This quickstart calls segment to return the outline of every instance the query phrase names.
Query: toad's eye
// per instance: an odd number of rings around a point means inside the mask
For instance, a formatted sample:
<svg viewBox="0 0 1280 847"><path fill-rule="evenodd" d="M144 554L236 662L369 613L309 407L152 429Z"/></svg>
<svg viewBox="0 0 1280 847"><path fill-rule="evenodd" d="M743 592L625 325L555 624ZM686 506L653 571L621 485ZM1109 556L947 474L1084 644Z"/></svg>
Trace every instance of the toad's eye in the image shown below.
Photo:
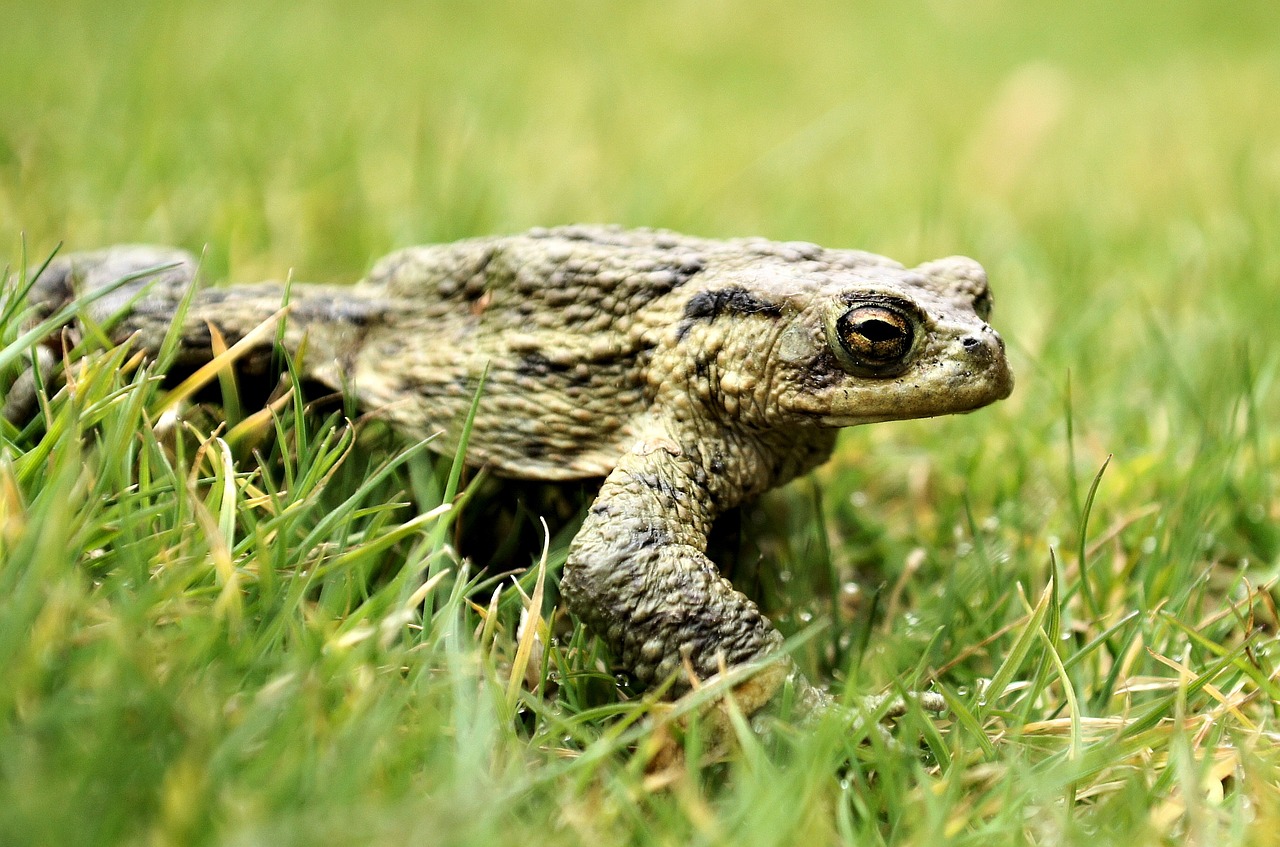
<svg viewBox="0 0 1280 847"><path fill-rule="evenodd" d="M838 356L853 372L862 372L870 376L891 376L901 371L913 349L916 335L915 321L906 311L893 305L876 303L868 305L855 306L838 317L832 326L834 341L839 345Z"/></svg>
<svg viewBox="0 0 1280 847"><path fill-rule="evenodd" d="M992 297L989 290L983 289L974 299L973 304L973 308L978 317L985 322L989 321L992 309Z"/></svg>

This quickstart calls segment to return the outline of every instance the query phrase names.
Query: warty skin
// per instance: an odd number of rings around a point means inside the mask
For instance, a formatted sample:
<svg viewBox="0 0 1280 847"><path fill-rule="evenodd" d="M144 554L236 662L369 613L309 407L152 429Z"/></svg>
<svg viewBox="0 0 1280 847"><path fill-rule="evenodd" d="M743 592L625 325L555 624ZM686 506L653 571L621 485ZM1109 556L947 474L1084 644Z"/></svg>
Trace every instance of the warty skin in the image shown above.
<svg viewBox="0 0 1280 847"><path fill-rule="evenodd" d="M839 426L972 411L1009 395L1013 382L1001 339L987 323L991 298L981 266L958 256L910 268L871 253L757 239L715 241L660 231L574 226L401 250L378 262L367 279L353 286L291 285L282 346L300 359L303 376L347 394L413 440L444 432L430 446L447 454L485 373L483 394L467 448L467 461L509 477L544 480L605 479L565 562L561 590L573 613L606 642L620 666L646 685L674 678L676 692L731 667L773 655L783 639L753 603L722 577L704 551L716 516L821 464L830 455ZM191 255L168 248L126 246L56 258L31 294L47 313L75 296L143 271L152 271L94 304L90 314L105 319L146 288L113 328L114 338L156 352L196 274ZM266 283L199 290L182 323L180 360L193 365L210 359L210 324L232 344L277 313L287 296L284 284ZM781 658L754 682L736 689L740 705L748 714L768 702L785 676L794 676L804 702L822 702L823 695ZM273 331L246 360L250 369L272 359Z"/></svg>

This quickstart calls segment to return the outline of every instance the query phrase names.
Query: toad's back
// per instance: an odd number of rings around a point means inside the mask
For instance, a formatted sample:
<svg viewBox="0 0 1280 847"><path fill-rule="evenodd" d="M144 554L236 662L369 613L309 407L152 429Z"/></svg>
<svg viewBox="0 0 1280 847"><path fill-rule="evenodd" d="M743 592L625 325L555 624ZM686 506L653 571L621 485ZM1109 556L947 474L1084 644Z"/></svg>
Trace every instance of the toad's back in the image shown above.
<svg viewBox="0 0 1280 847"><path fill-rule="evenodd" d="M737 411L753 407L760 425L776 429L779 420L760 421L790 393L809 395L811 411L825 412L819 394L843 378L815 323L807 342L792 334L781 354L816 345L810 369L798 360L774 360L781 317L809 308L821 288L836 299L868 282L879 291L910 289L927 298L938 294L935 281L876 254L761 239L709 240L662 231L574 226L400 250L379 262L365 281L349 286L259 284L201 291L184 318L180 351L196 364L209 356L211 324L230 342L244 337L290 299L283 348L298 353L305 376L352 396L363 409L413 437L439 436L433 447L449 452L485 374L483 396L468 442L468 460L512 477L557 480L605 476L636 440L666 385L668 395L662 413L679 431L680 440L703 443L751 426ZM76 286L85 291L140 269L172 264L170 271L142 276L150 291L116 328L145 349L160 349L196 268L186 253L148 247L121 247L63 259L42 281L38 297L56 303ZM877 419L936 413L929 398L914 398ZM123 305L129 288L102 303L106 315ZM272 336L259 334L261 353L269 359ZM725 338L737 334L735 350L724 350ZM904 382L899 392L920 395ZM788 423L786 439L798 435Z"/></svg>
<svg viewBox="0 0 1280 847"><path fill-rule="evenodd" d="M682 318L716 291L734 285L742 270L769 264L805 262L841 268L902 267L876 254L754 239L715 241L657 231L575 226L401 250L380 261L356 292L386 304L386 310L365 327L344 372L363 404L405 430L425 436L436 431L456 432L487 369L484 397L469 444L470 460L491 465L508 476L555 480L604 476L634 439L636 422L647 410L658 377L648 372L655 347L676 341Z"/></svg>
<svg viewBox="0 0 1280 847"><path fill-rule="evenodd" d="M680 314L688 282L706 269L706 252L697 240L580 227L536 232L517 238L477 239L450 245L404 249L382 260L357 290L388 309L365 328L347 372L363 405L404 429L424 435L440 430L456 432L487 369L482 403L469 444L470 460L492 465L506 476L561 479L604 476L632 437L632 421L644 413L648 400L646 372L658 330Z"/></svg>

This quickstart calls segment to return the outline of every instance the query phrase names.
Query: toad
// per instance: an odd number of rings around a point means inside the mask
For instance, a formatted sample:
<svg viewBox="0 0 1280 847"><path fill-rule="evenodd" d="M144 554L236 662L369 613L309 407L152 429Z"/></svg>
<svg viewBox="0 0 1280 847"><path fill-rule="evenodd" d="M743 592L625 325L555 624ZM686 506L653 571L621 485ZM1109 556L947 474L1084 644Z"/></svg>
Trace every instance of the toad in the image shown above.
<svg viewBox="0 0 1280 847"><path fill-rule="evenodd" d="M677 692L730 668L762 660L766 670L735 690L744 713L767 703L789 675L806 703L825 699L778 651L783 638L755 604L723 577L706 554L708 535L717 515L815 468L829 457L841 426L968 412L1008 396L1013 382L1002 339L987 323L992 302L983 268L966 257L945 258L910 268L872 253L758 239L709 240L663 231L570 226L400 250L377 263L366 280L350 286L265 283L199 290L180 327L180 360L196 365L211 358L211 325L233 344L290 303L283 330L261 335L247 367L266 366L277 342L296 356L303 376L344 393L413 440L444 432L430 447L450 454L484 373L483 391L467 447L467 461L507 477L541 480L604 479L571 548L559 586L570 610L606 643L619 666L647 686L671 680ZM41 275L32 297L48 308L132 274L139 278L95 303L90 313L102 320L136 298L111 330L115 339L157 351L196 275L191 255L166 248L127 246L60 257Z"/></svg>

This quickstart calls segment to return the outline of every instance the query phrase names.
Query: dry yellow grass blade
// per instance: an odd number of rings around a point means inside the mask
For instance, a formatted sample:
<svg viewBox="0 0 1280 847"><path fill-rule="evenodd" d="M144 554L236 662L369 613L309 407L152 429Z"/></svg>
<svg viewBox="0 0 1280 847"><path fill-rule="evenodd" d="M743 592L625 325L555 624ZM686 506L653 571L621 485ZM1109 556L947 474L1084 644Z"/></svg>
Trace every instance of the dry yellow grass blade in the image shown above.
<svg viewBox="0 0 1280 847"><path fill-rule="evenodd" d="M273 332L276 325L292 308L288 303L287 303L220 355L215 356L169 392L155 411L157 417L161 416L175 408L217 377L226 368L242 357Z"/></svg>
<svg viewBox="0 0 1280 847"><path fill-rule="evenodd" d="M507 686L506 701L509 710L514 710L522 686L526 681L525 677L536 648L541 652L543 621L541 612L544 594L547 561L549 552L550 532L544 518L540 519L544 530L544 543L538 566L533 595L529 598L522 616L517 649Z"/></svg>

